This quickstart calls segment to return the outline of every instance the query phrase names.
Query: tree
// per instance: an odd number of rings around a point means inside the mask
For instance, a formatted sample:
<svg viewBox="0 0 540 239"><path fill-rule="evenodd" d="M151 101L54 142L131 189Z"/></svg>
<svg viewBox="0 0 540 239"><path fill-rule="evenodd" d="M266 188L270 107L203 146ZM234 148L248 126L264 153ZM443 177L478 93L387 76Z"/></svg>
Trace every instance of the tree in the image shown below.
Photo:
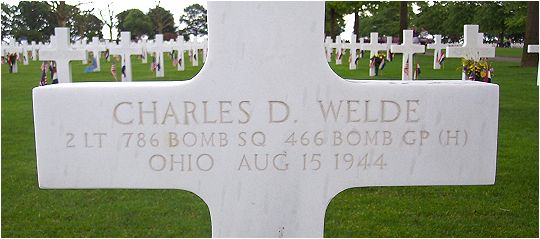
<svg viewBox="0 0 540 239"><path fill-rule="evenodd" d="M100 19L91 13L94 10L89 10L75 16L74 17L74 21L72 31L73 35L81 38L85 37L89 39L95 36L100 37L98 38L103 38L102 29L104 24Z"/></svg>
<svg viewBox="0 0 540 239"><path fill-rule="evenodd" d="M152 22L149 16L148 16L138 9L131 9L127 11L127 15L121 22L122 26L120 27L125 31L130 31L132 39L136 39L141 37L143 35L148 34L153 31L153 27Z"/></svg>
<svg viewBox="0 0 540 239"><path fill-rule="evenodd" d="M189 40L189 35L193 34L195 36L200 36L208 34L207 21L207 11L202 5L198 4L194 4L189 6L184 9L184 14L180 18L179 23L180 21L180 26L187 25L184 28L179 30L179 33L183 36L185 40Z"/></svg>
<svg viewBox="0 0 540 239"><path fill-rule="evenodd" d="M15 19L15 14L16 10L15 6L12 6L5 3L1 3L1 32L2 36L12 36L12 32L14 24Z"/></svg>
<svg viewBox="0 0 540 239"><path fill-rule="evenodd" d="M400 28L399 33L399 37L400 41L403 41L403 31L404 29L408 29L409 25L408 5L408 2L406 1L402 1L400 2L399 15L399 26Z"/></svg>
<svg viewBox="0 0 540 239"><path fill-rule="evenodd" d="M420 12L417 14L413 21L414 25L420 28L424 29L432 34L440 34L444 36L447 32L444 28L444 23L448 17L448 13L446 7L445 8L446 2L435 2L431 5L426 2L417 2L418 7Z"/></svg>
<svg viewBox="0 0 540 239"><path fill-rule="evenodd" d="M337 36L343 32L345 25L345 21L343 17L347 9L347 7L341 2L325 2L325 35L329 36L335 40Z"/></svg>
<svg viewBox="0 0 540 239"><path fill-rule="evenodd" d="M539 1L531 1L527 3L527 19L525 35L525 39L522 57L521 60L521 66L538 66L538 54L528 54L527 49L529 44L539 44L539 21L538 23L539 15Z"/></svg>
<svg viewBox="0 0 540 239"><path fill-rule="evenodd" d="M101 19L105 25L109 28L109 32L110 40L112 41L113 39L112 30L115 25L114 18L114 12L111 8L111 4L113 3L108 3L107 6L107 15L105 16L102 11L101 8L99 11Z"/></svg>
<svg viewBox="0 0 540 239"><path fill-rule="evenodd" d="M124 27L125 18L126 18L130 11L134 10L136 9L127 9L129 10L125 10L117 14L116 15L116 27L118 31L119 32L126 31L126 29Z"/></svg>
<svg viewBox="0 0 540 239"><path fill-rule="evenodd" d="M15 38L20 40L25 39L29 41L41 41L48 40L49 36L54 32L55 20L50 8L46 2L21 1L16 7L12 8L13 12L10 24L11 29L10 34Z"/></svg>
<svg viewBox="0 0 540 239"><path fill-rule="evenodd" d="M67 23L73 20L72 18L79 13L80 10L77 8L83 3L79 3L75 5L69 5L64 2L66 1L49 1L50 5L49 5L55 18L57 22L56 26L61 27L67 27L71 26Z"/></svg>
<svg viewBox="0 0 540 239"><path fill-rule="evenodd" d="M176 32L176 29L174 25L174 18L171 12L159 6L159 1L157 5L155 8L150 9L148 13L147 14L151 20L154 30L153 28L152 36L156 34L172 33Z"/></svg>

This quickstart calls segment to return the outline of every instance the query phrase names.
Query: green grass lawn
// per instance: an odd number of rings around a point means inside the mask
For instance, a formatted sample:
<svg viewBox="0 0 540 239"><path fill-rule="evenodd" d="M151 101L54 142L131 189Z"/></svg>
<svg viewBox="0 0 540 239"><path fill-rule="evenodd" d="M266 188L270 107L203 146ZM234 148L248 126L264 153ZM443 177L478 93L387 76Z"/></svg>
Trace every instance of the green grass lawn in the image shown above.
<svg viewBox="0 0 540 239"><path fill-rule="evenodd" d="M517 63L496 61L492 63L495 70L494 84L500 84L500 106L498 154L496 184L492 186L375 187L350 189L338 195L328 207L325 223L325 237L538 237L538 88L536 84L537 68L521 68ZM179 190L39 190L37 182L31 89L38 85L40 74L38 61L28 66L19 65L19 74L9 74L6 65L2 65L2 129L2 210L2 237L211 237L211 228L209 212L203 201L191 193ZM460 79L460 59L447 59L443 70L432 70L433 56L418 55L416 59L421 65L421 79ZM86 74L82 73L85 66L78 61L72 63L74 81L111 81L110 63L102 62L102 72ZM366 56L360 62L360 69L349 71L345 54L344 65L329 64L340 76L350 79L369 79ZM170 59L166 58L165 71L165 80L183 80L192 78L201 68L188 65L183 73L173 69ZM401 59L398 54L375 79L401 79ZM134 80L155 80L149 64L143 64L133 57Z"/></svg>
<svg viewBox="0 0 540 239"><path fill-rule="evenodd" d="M523 48L496 48L496 56L512 57L521 58L523 52Z"/></svg>

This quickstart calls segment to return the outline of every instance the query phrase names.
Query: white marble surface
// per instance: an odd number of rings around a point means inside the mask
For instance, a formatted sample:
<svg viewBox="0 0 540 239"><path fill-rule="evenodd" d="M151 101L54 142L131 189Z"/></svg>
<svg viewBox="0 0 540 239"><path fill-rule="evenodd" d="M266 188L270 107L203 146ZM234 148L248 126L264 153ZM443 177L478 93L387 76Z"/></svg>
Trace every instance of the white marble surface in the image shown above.
<svg viewBox="0 0 540 239"><path fill-rule="evenodd" d="M208 2L209 47L208 58L200 73L193 80L182 82L77 83L34 88L33 92L35 132L39 182L40 188L155 188L188 190L198 195L209 206L213 237L323 237L325 208L332 198L347 188L375 186L450 185L485 185L495 183L498 116L498 85L468 81L348 81L340 78L329 68L323 49L324 3L318 2L233 2ZM283 41L283 36L296 36L295 41Z"/></svg>

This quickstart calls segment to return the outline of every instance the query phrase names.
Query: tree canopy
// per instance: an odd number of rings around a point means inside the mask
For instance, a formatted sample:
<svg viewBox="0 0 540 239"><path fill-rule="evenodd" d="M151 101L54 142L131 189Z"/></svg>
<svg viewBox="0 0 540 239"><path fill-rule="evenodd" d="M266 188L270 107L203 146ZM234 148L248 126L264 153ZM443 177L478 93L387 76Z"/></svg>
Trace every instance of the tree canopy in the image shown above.
<svg viewBox="0 0 540 239"><path fill-rule="evenodd" d="M205 35L208 33L207 26L207 11L202 5L198 4L194 4L185 8L184 11L185 14L181 16L179 22L181 26L184 25L186 26L178 31L183 36L185 40L189 40L189 35L193 34L195 36Z"/></svg>

